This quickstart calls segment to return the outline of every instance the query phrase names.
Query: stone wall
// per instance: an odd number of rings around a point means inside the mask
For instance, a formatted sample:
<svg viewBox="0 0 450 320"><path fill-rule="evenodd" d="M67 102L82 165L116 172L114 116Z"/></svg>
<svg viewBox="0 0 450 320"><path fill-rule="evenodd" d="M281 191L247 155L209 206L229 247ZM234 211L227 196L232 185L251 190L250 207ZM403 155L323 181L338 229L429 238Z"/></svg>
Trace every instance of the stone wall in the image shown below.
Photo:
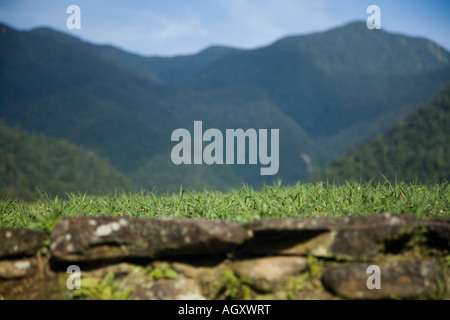
<svg viewBox="0 0 450 320"><path fill-rule="evenodd" d="M450 218L418 218L407 215L379 214L375 215L334 218L308 218L264 219L240 226L231 222L190 219L161 218L81 217L61 219L50 234L24 229L0 229L0 299L249 299L448 299L450 283ZM79 268L81 274L69 273Z"/></svg>

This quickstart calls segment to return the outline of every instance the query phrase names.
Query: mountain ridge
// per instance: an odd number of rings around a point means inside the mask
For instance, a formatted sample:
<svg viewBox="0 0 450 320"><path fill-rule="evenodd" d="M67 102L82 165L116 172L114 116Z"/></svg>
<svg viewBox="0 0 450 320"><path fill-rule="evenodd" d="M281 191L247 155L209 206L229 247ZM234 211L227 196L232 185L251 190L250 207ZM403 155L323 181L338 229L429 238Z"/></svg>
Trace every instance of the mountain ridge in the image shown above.
<svg viewBox="0 0 450 320"><path fill-rule="evenodd" d="M225 47L207 48L197 54L178 57L142 57L111 47L91 44L45 28L26 32L0 27L0 67L0 117L10 125L19 125L29 131L67 139L109 160L112 165L132 180L135 188L156 186L177 191L180 184L188 188L192 179L199 178L192 186L222 189L246 183L256 187L279 180L289 183L307 180L311 167L320 168L357 145L369 141L427 102L450 81L449 52L427 40L368 30L361 22L322 32L280 39L266 46L248 50ZM174 144L170 139L171 132L178 128L191 128L195 120L203 120L205 127L223 130L230 128L280 129L280 171L275 177L260 177L256 166L242 165L224 168L217 166L194 167L173 165L170 161L170 151ZM304 163L305 153L312 163ZM374 48L385 54L373 53ZM199 173L186 175L188 171Z"/></svg>

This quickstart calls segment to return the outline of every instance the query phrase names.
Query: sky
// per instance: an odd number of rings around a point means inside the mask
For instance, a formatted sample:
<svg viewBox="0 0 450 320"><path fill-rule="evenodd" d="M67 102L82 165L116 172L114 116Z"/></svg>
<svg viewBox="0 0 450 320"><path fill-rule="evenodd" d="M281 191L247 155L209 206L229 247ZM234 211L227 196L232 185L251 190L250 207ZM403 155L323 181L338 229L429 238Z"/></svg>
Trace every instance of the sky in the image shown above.
<svg viewBox="0 0 450 320"><path fill-rule="evenodd" d="M223 45L247 49L265 46L287 35L299 35L328 30L356 20L365 21L371 15L366 12L369 5L378 5L381 10L381 28L387 31L406 35L424 37L436 42L450 51L450 0L444 0L260 0L99 0L0 0L0 22L20 30L27 30L41 26L49 27L97 44L110 44L130 52L148 56L169 56L195 53L211 45ZM66 11L69 5L79 5L81 12L81 29L69 30L65 24L70 15Z"/></svg>

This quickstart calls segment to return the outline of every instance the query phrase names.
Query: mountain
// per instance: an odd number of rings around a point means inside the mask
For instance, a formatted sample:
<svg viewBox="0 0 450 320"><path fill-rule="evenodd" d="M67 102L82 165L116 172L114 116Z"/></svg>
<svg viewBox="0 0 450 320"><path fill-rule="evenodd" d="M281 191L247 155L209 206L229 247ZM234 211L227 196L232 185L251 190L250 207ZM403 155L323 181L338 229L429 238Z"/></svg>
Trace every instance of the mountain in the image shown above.
<svg viewBox="0 0 450 320"><path fill-rule="evenodd" d="M435 183L450 180L450 84L443 91L439 93L431 104L417 110L412 114L405 118L387 133L379 136L376 140L360 146L356 149L349 152L346 156L333 161L330 166L317 172L312 175L312 180L344 181L351 180L369 180L374 178L381 180L387 179L393 181L418 181L424 183Z"/></svg>
<svg viewBox="0 0 450 320"><path fill-rule="evenodd" d="M420 106L426 103L450 81L450 54L429 40L393 34L380 30L368 30L364 22L355 22L326 32L283 38L267 46L252 50L223 47L211 47L193 55L169 57L143 57L109 46L94 45L50 29L42 28L29 31L18 31L0 24L0 117L10 126L19 126L27 131L65 139L108 160L113 167L129 178L135 190L141 187L177 191L180 184L189 189L222 189L247 183L254 187L280 180L287 184L307 180L312 170L325 166L336 156L385 132ZM260 165L173 165L169 154L176 143L170 141L174 129L184 128L193 133L193 122L202 120L204 129L215 128L223 132L227 129L280 129L280 169L275 176L260 176Z"/></svg>
<svg viewBox="0 0 450 320"><path fill-rule="evenodd" d="M157 172L161 159L169 163L164 165L171 175L184 178L174 180L174 184L192 185L191 179L183 174L191 167L179 167L170 163L170 151L174 144L170 141L171 133L178 128L190 128L195 120L202 120L211 127L224 130L228 128L269 128L273 119L278 127L285 127L285 134L291 136L291 146L284 143L279 148L288 150L293 146L299 150L303 147L306 153L312 144L299 127L278 110L277 106L265 99L263 94L249 96L243 91L238 100L233 101L225 91L221 93L222 98L218 99L219 93L205 92L199 93L170 84L162 84L132 70L125 69L124 65L116 65L104 57L103 47L89 44L49 29L38 29L22 33L2 25L0 32L0 64L2 71L0 75L0 115L9 125L19 125L29 131L67 139L108 159L112 165L128 176L139 178L135 182L136 188L142 187L167 186L167 180L158 178L165 176ZM227 169L233 174L226 174L226 186L236 186L246 182L252 184L263 183L258 167L247 165ZM282 159L280 175L275 179L294 177L308 178L304 165L289 166L299 160L297 156L294 161L288 158ZM211 48L200 53L189 61L201 60L205 57L214 58L228 50L224 48ZM214 166L201 169L213 181L223 180L223 168ZM243 118L235 118L232 109L243 114ZM139 57L128 54L131 62ZM246 111L243 105L249 105Z"/></svg>
<svg viewBox="0 0 450 320"><path fill-rule="evenodd" d="M92 194L99 194L112 193L117 190L128 190L130 186L126 178L120 173L109 165L107 161L98 158L95 154L73 145L65 140L27 133L17 128L8 127L4 122L0 122L0 197L5 198L18 198L30 200L36 197L42 192L52 196L58 195L62 196L71 192L84 192Z"/></svg>
<svg viewBox="0 0 450 320"><path fill-rule="evenodd" d="M181 121L165 102L167 93L164 88L148 80L131 75L112 65L94 53L91 45L53 31L40 29L29 32L19 32L1 25L0 30L0 115L9 125L19 125L28 131L64 138L88 149L94 149L102 158L108 158L113 165L125 173L144 164L145 160L157 152L163 151L167 140L166 123L180 125Z"/></svg>
<svg viewBox="0 0 450 320"><path fill-rule="evenodd" d="M213 99L211 105L220 107L214 108L212 116L216 116L216 110L229 110L234 113L245 105L239 100L248 100L242 95L251 96L250 105L262 100L275 106L285 117L294 121L304 137L300 140L303 145L300 149L311 155L316 167L325 165L335 157L387 130L418 107L430 101L435 93L443 88L450 79L450 54L429 40L388 33L382 30L368 30L365 23L355 22L326 32L303 36L293 36L281 39L268 46L253 50L231 50L219 58L209 60L183 83L176 82L197 92L197 100L206 92ZM220 106L232 96L236 106ZM184 57L165 58L164 62L176 64L176 59ZM292 168L299 159L298 153L294 162L285 164ZM184 74L179 74L178 79L185 79Z"/></svg>
<svg viewBox="0 0 450 320"><path fill-rule="evenodd" d="M427 40L391 34L381 30L368 30L364 23L356 22L327 32L303 36L294 36L282 39L268 46L254 50L232 53L215 62L190 80L188 85L199 90L213 90L219 88L227 88L232 96L244 85L249 84L265 92L270 99L284 113L299 124L302 129L317 143L324 146L326 152L320 162L325 164L335 156L389 128L420 105L427 102L450 81L450 54L435 44Z"/></svg>

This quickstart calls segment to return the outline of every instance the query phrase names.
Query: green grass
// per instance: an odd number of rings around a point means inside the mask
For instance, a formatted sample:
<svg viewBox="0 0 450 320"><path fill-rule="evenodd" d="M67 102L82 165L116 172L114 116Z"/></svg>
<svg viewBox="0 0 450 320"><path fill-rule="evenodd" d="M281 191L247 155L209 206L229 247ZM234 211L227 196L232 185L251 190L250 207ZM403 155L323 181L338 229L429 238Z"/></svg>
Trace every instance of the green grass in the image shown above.
<svg viewBox="0 0 450 320"><path fill-rule="evenodd" d="M159 194L155 192L143 192L136 194L119 194L108 196L95 196L68 194L65 199L44 197L32 202L5 200L0 200L0 227L27 227L32 229L50 231L61 217L86 216L162 217L182 217L232 221L242 223L264 218L293 217L310 217L360 215L385 212L410 214L421 217L430 216L450 216L450 185L446 183L431 185L423 185L400 183L393 185L386 183L348 183L344 185L320 184L299 184L292 186L273 185L264 187L260 190L255 190L246 186L226 192L205 191L201 192L187 192L180 188L180 192L176 194Z"/></svg>

